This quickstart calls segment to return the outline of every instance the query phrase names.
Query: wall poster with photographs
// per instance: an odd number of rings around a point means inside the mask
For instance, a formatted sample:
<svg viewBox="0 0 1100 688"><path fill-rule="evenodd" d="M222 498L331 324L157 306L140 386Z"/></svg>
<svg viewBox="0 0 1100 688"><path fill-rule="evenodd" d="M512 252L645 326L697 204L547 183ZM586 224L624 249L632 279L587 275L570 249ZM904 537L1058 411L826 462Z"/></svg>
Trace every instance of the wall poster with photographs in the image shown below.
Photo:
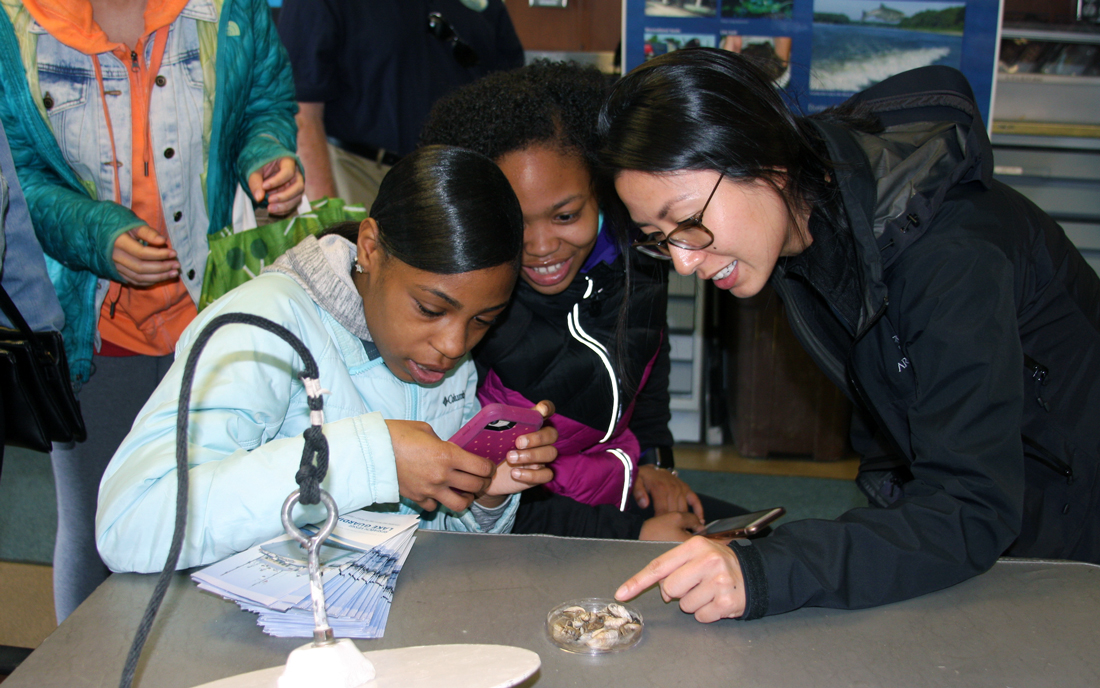
<svg viewBox="0 0 1100 688"><path fill-rule="evenodd" d="M1001 11L1000 0L624 0L623 68L630 69L661 54L688 47L715 47L737 52L758 61L792 102L807 113L818 112L892 75L926 65L947 65L961 70L970 81L988 127L991 109Z"/></svg>

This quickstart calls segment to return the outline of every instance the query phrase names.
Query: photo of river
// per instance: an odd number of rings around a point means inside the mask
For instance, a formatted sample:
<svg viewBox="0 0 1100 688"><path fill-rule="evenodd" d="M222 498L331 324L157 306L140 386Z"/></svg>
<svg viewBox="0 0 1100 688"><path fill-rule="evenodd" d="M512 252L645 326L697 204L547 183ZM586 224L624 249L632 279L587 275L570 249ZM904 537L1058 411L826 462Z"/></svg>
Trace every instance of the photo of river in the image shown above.
<svg viewBox="0 0 1100 688"><path fill-rule="evenodd" d="M716 17L717 0L646 0L645 7L645 15L650 16L681 17Z"/></svg>
<svg viewBox="0 0 1100 688"><path fill-rule="evenodd" d="M810 76L810 90L816 92L855 93L898 73L927 65L943 65L960 68L962 60L962 23L964 7L956 3L904 2L886 3L854 0L828 0L815 3Z"/></svg>

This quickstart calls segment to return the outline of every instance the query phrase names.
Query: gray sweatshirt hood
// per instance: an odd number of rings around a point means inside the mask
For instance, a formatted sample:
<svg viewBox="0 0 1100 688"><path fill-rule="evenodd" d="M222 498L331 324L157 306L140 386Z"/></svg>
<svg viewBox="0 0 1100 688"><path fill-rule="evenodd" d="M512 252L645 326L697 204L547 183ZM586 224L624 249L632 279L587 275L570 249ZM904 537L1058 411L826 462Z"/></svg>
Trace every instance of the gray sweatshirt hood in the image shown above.
<svg viewBox="0 0 1100 688"><path fill-rule="evenodd" d="M263 272L277 272L288 275L304 288L313 300L332 315L340 324L362 340L373 341L365 319L362 299L350 275L356 259L356 248L353 243L337 235L329 235L318 239L311 235L281 256L271 265L265 268Z"/></svg>

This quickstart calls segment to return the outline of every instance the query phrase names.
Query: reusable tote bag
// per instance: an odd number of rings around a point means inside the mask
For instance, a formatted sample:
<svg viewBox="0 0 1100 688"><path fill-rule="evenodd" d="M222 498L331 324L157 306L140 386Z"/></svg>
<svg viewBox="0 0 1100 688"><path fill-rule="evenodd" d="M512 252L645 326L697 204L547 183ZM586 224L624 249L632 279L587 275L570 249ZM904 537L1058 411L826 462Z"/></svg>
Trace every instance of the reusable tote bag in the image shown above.
<svg viewBox="0 0 1100 688"><path fill-rule="evenodd" d="M365 206L347 204L340 198L324 198L312 203L304 200L296 216L258 227L250 202L234 203L234 224L209 237L209 255L206 264L201 295L197 307L200 311L225 293L255 277L268 265L307 236L316 235L329 226L346 221L360 222L368 216Z"/></svg>

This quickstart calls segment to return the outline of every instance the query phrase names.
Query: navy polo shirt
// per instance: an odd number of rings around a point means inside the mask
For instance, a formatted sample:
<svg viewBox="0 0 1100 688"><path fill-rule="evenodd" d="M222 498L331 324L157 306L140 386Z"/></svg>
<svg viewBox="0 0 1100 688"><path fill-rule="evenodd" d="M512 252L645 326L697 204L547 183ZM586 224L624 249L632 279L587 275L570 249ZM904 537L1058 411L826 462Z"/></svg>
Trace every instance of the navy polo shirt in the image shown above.
<svg viewBox="0 0 1100 688"><path fill-rule="evenodd" d="M284 0L278 21L278 31L291 59L298 102L324 102L326 134L341 140L383 148L404 155L415 149L422 126L434 101L452 90L490 72L523 66L524 52L502 0L488 0L483 11L472 9L460 0ZM428 14L437 11L452 25L459 36L479 54L478 66L463 68L453 56L452 46L428 31Z"/></svg>

